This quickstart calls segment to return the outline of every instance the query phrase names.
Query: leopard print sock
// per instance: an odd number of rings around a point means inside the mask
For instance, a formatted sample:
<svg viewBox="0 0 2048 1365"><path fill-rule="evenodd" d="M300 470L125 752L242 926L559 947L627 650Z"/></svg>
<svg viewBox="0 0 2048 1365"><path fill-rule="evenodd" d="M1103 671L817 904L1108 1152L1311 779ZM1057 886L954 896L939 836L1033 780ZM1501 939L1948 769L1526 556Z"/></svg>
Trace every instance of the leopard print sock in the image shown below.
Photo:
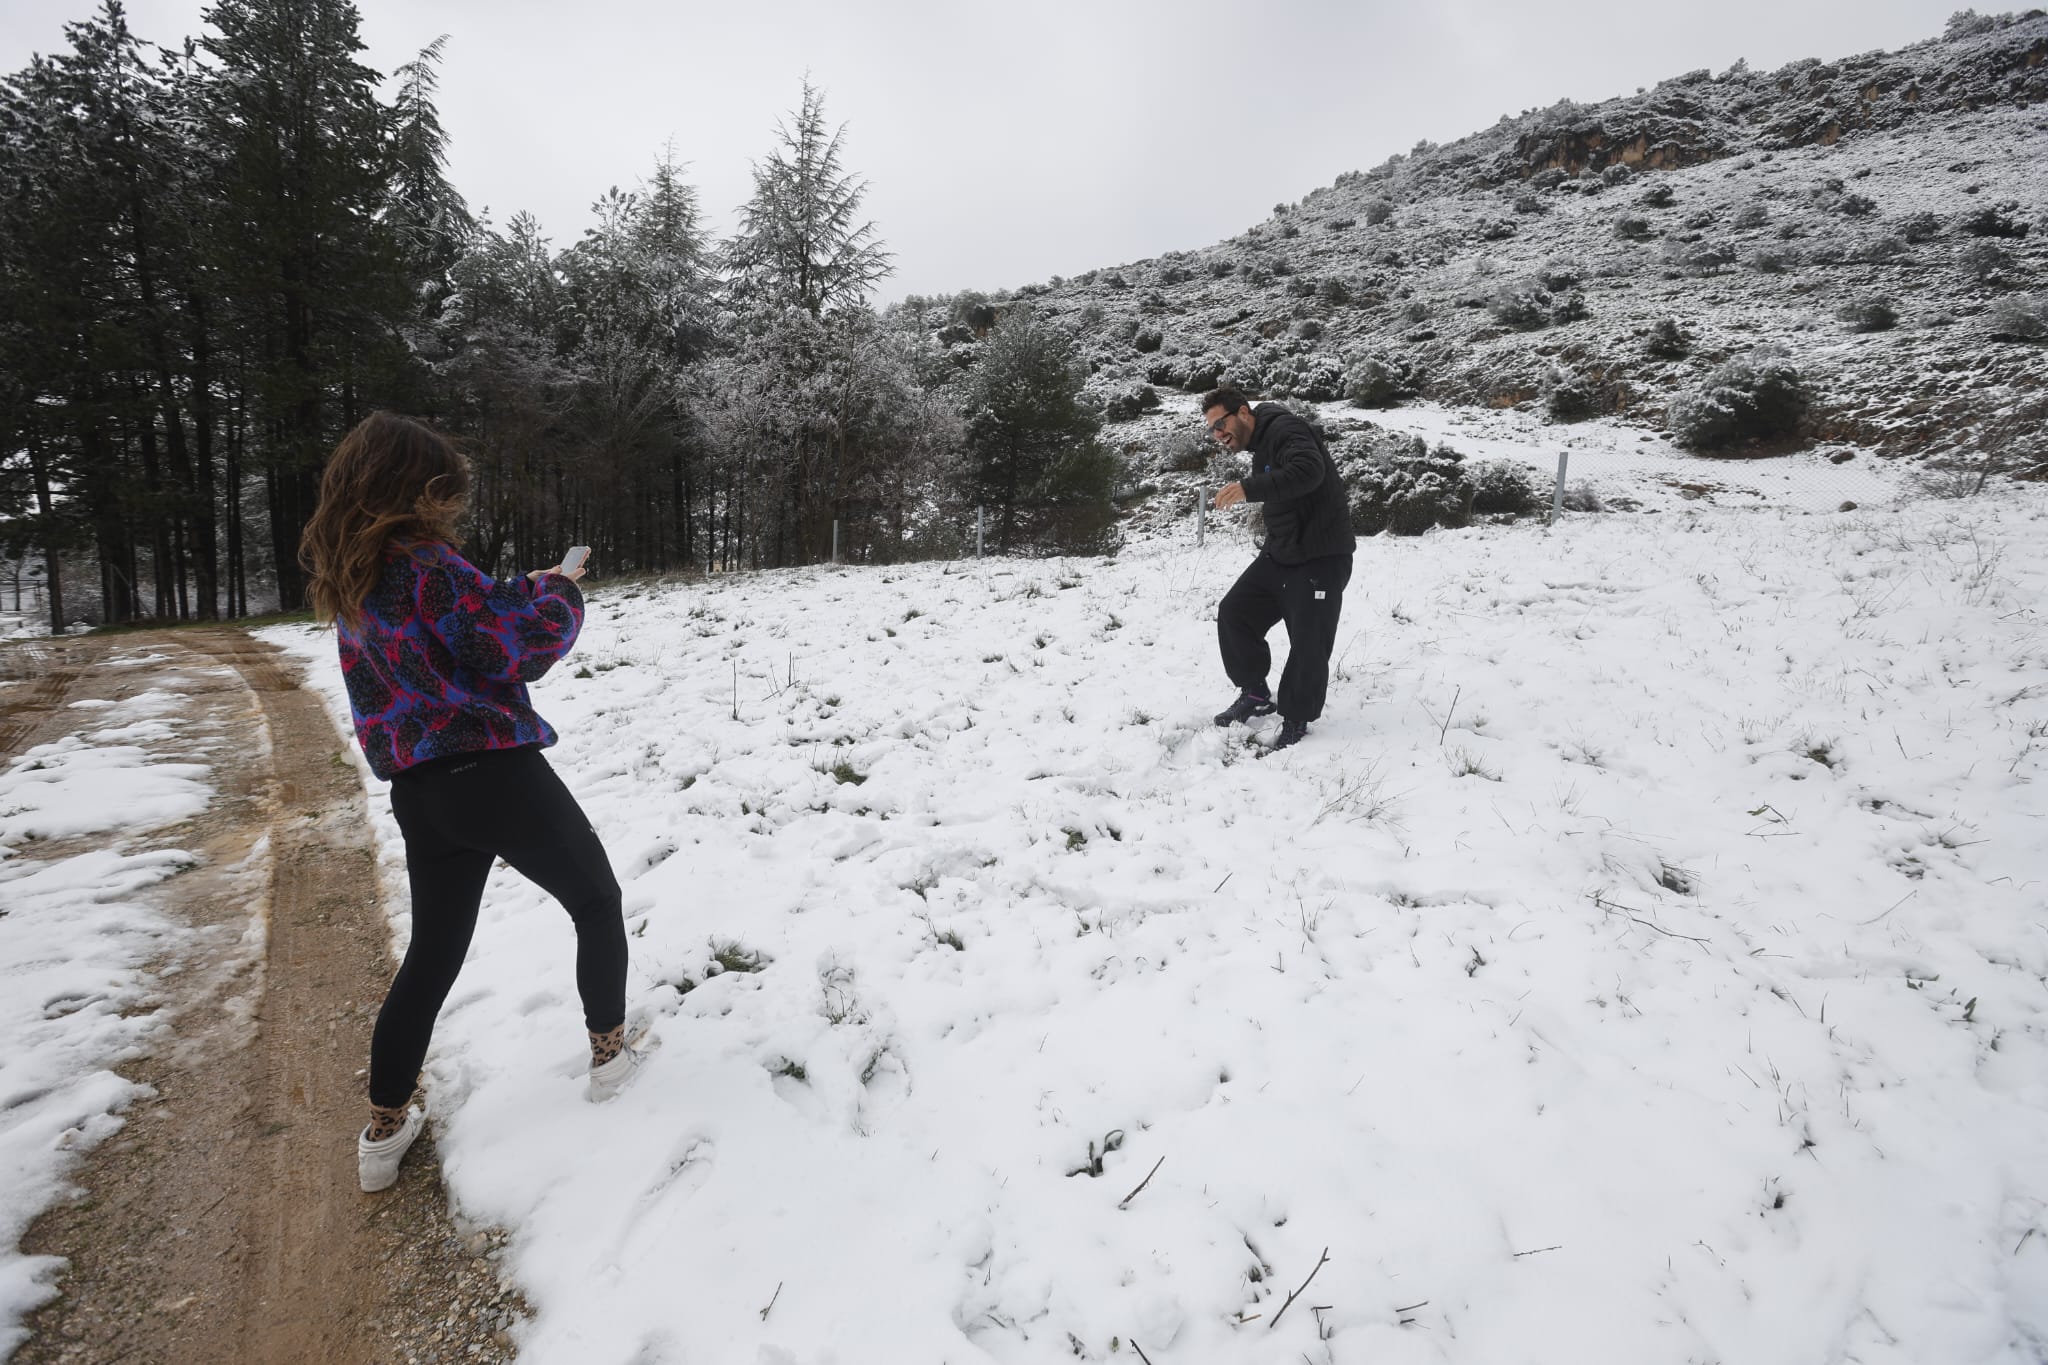
<svg viewBox="0 0 2048 1365"><path fill-rule="evenodd" d="M397 1134L404 1125L407 1106L388 1108L371 1105L371 1117L366 1136L370 1142L383 1141Z"/></svg>
<svg viewBox="0 0 2048 1365"><path fill-rule="evenodd" d="M624 1024L604 1033L590 1032L589 1036L593 1068L600 1067L615 1059L624 1047Z"/></svg>

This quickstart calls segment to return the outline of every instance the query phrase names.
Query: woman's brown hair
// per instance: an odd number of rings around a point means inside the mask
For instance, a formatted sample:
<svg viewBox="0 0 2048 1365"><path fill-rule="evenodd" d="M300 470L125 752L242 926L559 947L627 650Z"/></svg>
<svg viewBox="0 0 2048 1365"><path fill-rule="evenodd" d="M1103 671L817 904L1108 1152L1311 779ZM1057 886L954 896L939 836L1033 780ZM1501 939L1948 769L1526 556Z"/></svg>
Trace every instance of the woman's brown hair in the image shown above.
<svg viewBox="0 0 2048 1365"><path fill-rule="evenodd" d="M471 481L468 461L452 439L413 419L382 411L368 415L340 441L322 474L319 503L302 536L298 560L309 573L308 596L316 620L358 626L362 606L381 575L384 552L395 542L436 541L459 547L457 524L467 505Z"/></svg>

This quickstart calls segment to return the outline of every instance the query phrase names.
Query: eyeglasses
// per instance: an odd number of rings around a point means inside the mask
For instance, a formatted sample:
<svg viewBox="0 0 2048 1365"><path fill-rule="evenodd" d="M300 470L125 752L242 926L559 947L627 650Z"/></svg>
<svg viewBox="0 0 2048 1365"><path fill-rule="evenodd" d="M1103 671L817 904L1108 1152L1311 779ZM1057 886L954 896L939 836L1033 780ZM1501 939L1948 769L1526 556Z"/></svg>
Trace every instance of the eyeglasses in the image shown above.
<svg viewBox="0 0 2048 1365"><path fill-rule="evenodd" d="M1230 413L1206 425L1210 434L1217 435L1221 433L1223 429L1231 420L1235 413Z"/></svg>

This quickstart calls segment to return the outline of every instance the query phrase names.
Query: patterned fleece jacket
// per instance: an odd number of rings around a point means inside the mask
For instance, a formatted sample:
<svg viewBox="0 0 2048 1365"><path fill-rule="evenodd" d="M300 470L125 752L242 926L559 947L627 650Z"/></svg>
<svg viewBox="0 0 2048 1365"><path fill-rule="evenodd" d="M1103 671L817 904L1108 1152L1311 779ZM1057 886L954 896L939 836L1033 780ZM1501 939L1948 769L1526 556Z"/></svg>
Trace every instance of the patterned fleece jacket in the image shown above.
<svg viewBox="0 0 2048 1365"><path fill-rule="evenodd" d="M583 621L583 598L574 581L557 574L494 581L445 544L425 542L387 548L381 578L363 604L359 626L337 625L339 654L358 739L373 773L387 780L417 764L456 753L555 744L558 735L531 707L526 684L540 677L573 646Z"/></svg>

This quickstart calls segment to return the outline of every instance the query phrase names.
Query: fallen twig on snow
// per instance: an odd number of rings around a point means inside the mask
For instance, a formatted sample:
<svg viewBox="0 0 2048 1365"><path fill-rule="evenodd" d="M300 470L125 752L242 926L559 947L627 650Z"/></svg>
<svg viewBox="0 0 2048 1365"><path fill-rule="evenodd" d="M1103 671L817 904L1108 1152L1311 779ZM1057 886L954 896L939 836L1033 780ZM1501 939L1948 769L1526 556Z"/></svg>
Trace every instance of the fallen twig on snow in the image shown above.
<svg viewBox="0 0 2048 1365"><path fill-rule="evenodd" d="M1269 1324L1269 1330L1276 1326L1287 1309L1306 1288L1329 1258L1326 1246L1319 1260L1306 1279L1288 1297Z"/></svg>
<svg viewBox="0 0 2048 1365"><path fill-rule="evenodd" d="M1591 897L1596 906L1609 913L1617 913L1639 925L1670 937L1691 941L1704 946L1711 941L1706 938L1683 934L1668 930L1636 915L1626 906L1607 900L1597 892Z"/></svg>
<svg viewBox="0 0 2048 1365"><path fill-rule="evenodd" d="M1146 1186L1163 1163L1163 1154L1155 1163L1142 1182L1120 1201L1118 1205L1119 1209L1127 1207Z"/></svg>
<svg viewBox="0 0 2048 1365"><path fill-rule="evenodd" d="M1918 894L1918 889L1910 892L1878 915L1868 920L1858 922L1863 926L1874 924L1881 921L1905 902Z"/></svg>

